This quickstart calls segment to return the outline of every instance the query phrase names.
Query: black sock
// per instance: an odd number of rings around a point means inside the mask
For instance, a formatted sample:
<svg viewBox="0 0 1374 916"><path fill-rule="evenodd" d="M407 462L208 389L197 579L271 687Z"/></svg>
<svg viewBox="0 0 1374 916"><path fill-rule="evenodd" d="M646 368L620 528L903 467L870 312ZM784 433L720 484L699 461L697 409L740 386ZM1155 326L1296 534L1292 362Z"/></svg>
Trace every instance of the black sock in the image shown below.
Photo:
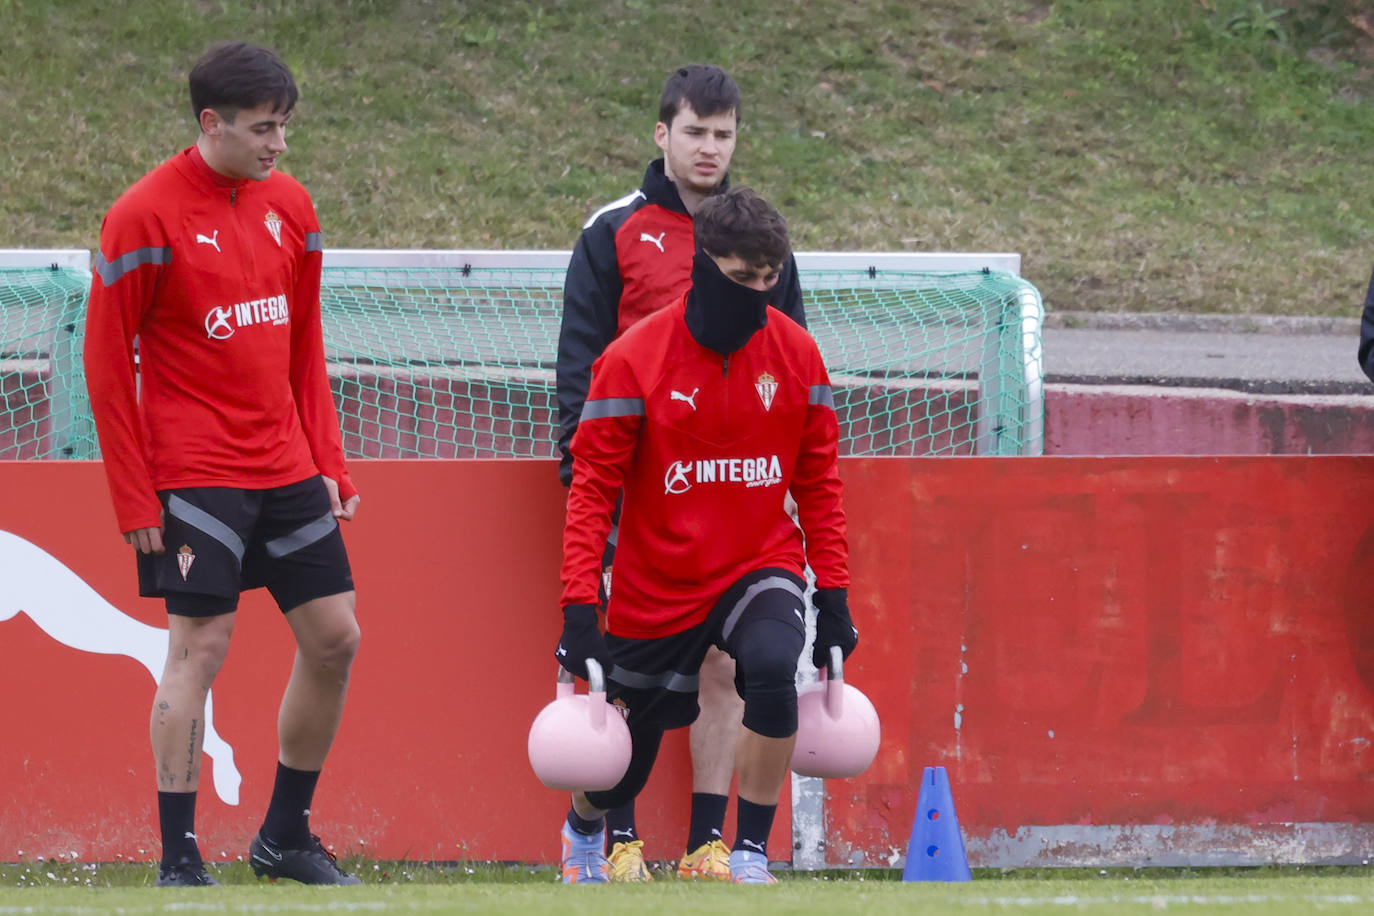
<svg viewBox="0 0 1374 916"><path fill-rule="evenodd" d="M737 834L733 849L754 851L766 855L766 845L776 811L777 805L761 805L739 798L737 802Z"/></svg>
<svg viewBox="0 0 1374 916"><path fill-rule="evenodd" d="M200 863L202 859L194 833L194 818L197 792L168 792L158 791L158 807L162 845L161 866Z"/></svg>
<svg viewBox="0 0 1374 916"><path fill-rule="evenodd" d="M722 830L729 796L694 792L691 798L691 811L689 832L686 850L690 853L713 840L723 839Z"/></svg>
<svg viewBox="0 0 1374 916"><path fill-rule="evenodd" d="M634 799L624 805L611 810L606 814L605 818L609 839L612 844L619 842L632 842L639 839L636 828Z"/></svg>
<svg viewBox="0 0 1374 916"><path fill-rule="evenodd" d="M573 830L581 834L590 836L599 832L604 828L606 821L604 817L593 820L587 820L578 815L574 809L570 808L567 818L567 822Z"/></svg>
<svg viewBox="0 0 1374 916"><path fill-rule="evenodd" d="M275 845L285 848L305 848L310 842L309 823L308 819L315 789L320 775L320 771L306 771L293 769L278 762L273 791L266 816L262 826L262 833Z"/></svg>

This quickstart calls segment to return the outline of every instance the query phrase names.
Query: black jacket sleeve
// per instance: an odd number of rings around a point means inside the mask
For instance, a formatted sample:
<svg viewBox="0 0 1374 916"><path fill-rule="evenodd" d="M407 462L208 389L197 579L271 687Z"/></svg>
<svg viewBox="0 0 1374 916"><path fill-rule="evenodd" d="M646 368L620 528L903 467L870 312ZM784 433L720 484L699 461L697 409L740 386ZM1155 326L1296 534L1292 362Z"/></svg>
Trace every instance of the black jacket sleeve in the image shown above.
<svg viewBox="0 0 1374 916"><path fill-rule="evenodd" d="M618 305L622 289L616 252L614 230L609 220L601 219L584 228L571 256L565 282L563 308L556 364L556 392L559 420L560 481L566 486L572 482L571 440L578 424L590 383L591 366L614 337L618 324Z"/></svg>
<svg viewBox="0 0 1374 916"><path fill-rule="evenodd" d="M774 297L772 305L787 315L803 328L807 328L801 289L795 257L789 253L787 262L784 266L777 285L778 294Z"/></svg>
<svg viewBox="0 0 1374 916"><path fill-rule="evenodd" d="M1361 325L1361 333L1358 354L1359 364L1366 375L1374 381L1374 274L1372 274L1370 284L1364 302Z"/></svg>

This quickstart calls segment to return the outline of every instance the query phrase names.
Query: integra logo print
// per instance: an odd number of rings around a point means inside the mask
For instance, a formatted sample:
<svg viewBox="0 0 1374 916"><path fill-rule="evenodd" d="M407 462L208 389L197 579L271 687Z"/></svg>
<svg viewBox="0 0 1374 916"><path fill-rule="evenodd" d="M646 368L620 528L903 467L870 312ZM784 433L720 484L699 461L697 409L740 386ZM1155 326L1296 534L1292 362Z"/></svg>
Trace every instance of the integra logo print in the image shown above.
<svg viewBox="0 0 1374 916"><path fill-rule="evenodd" d="M221 340L231 337L235 330L228 320L233 316L232 308L225 308L213 307L207 314L204 322L207 334L210 339Z"/></svg>
<svg viewBox="0 0 1374 916"><path fill-rule="evenodd" d="M211 339L222 340L229 338L239 329L261 323L270 323L274 325L283 325L289 323L289 308L286 295L282 294L243 302L230 307L212 307L206 315L204 323L207 334Z"/></svg>
<svg viewBox="0 0 1374 916"><path fill-rule="evenodd" d="M675 461L669 465L664 478L665 494L677 495L685 493L698 484L741 483L747 488L776 486L783 482L780 461L776 455L751 458L736 458L704 459L692 461Z"/></svg>
<svg viewBox="0 0 1374 916"><path fill-rule="evenodd" d="M693 463L677 461L670 465L665 476L665 494L682 494L691 489L692 484L688 477Z"/></svg>

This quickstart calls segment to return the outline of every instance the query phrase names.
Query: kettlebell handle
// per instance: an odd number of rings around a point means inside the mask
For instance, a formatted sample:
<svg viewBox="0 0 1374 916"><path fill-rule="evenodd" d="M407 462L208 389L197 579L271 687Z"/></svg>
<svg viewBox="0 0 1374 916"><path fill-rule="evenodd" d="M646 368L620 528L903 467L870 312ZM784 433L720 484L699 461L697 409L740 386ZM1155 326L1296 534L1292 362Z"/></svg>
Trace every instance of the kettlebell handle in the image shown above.
<svg viewBox="0 0 1374 916"><path fill-rule="evenodd" d="M588 672L589 691L592 693L605 693L605 681L603 669L599 663L593 659L589 658L585 661Z"/></svg>
<svg viewBox="0 0 1374 916"><path fill-rule="evenodd" d="M605 679L602 667L596 660L590 658L586 660L589 689L588 716L590 724L599 731L604 727L607 704L605 700ZM556 697L560 698L574 695L574 675L560 665L556 679Z"/></svg>
<svg viewBox="0 0 1374 916"><path fill-rule="evenodd" d="M605 693L604 673L599 663L593 659L588 659L586 663L588 670L588 680L590 692ZM571 686L575 681L575 676L561 665L559 665L556 680L560 696L572 693ZM569 685L569 689L564 690L561 685Z"/></svg>
<svg viewBox="0 0 1374 916"><path fill-rule="evenodd" d="M606 712L608 705L605 700L605 681L603 671L599 663L592 659L588 658L585 663L588 670L589 693L588 698L588 710L590 723L598 732L604 730L606 719Z"/></svg>
<svg viewBox="0 0 1374 916"><path fill-rule="evenodd" d="M826 685L826 691L825 704L828 715L833 719L839 719L843 712L843 666L844 658L840 646L830 646L829 680ZM821 678L825 678L825 672L821 672Z"/></svg>

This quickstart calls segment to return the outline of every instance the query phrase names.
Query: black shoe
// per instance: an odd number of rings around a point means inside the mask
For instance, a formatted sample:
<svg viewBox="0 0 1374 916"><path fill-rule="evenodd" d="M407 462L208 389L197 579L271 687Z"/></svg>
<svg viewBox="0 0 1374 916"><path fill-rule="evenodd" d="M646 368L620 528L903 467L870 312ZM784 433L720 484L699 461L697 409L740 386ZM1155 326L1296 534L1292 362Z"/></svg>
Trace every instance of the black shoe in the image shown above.
<svg viewBox="0 0 1374 916"><path fill-rule="evenodd" d="M360 879L342 870L337 864L336 857L322 846L319 837L312 834L308 847L296 849L278 847L270 843L260 831L249 845L249 863L254 874L260 878L267 877L273 879L286 878L313 885L361 885Z"/></svg>
<svg viewBox="0 0 1374 916"><path fill-rule="evenodd" d="M181 887L220 886L220 882L209 874L203 862L189 862L184 861L173 865L161 865L155 886L164 887Z"/></svg>

